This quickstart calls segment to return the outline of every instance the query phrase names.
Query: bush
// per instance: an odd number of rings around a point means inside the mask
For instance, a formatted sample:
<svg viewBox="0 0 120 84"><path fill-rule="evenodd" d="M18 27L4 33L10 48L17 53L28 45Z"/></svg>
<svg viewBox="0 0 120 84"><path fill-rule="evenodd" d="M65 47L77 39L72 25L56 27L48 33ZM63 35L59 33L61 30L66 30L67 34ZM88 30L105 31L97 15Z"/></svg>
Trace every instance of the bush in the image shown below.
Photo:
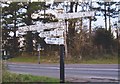
<svg viewBox="0 0 120 84"><path fill-rule="evenodd" d="M107 29L101 28L100 28L95 31L95 35L93 37L93 44L96 45L100 52L105 53L110 53L113 47L114 40L113 36L111 32L106 30Z"/></svg>

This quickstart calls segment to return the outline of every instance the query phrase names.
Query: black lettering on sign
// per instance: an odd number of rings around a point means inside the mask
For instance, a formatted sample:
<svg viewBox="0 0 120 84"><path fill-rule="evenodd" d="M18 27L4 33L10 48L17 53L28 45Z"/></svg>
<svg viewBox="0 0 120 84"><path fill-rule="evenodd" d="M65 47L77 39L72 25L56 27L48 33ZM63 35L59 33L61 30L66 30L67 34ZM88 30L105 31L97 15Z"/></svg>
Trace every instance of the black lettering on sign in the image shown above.
<svg viewBox="0 0 120 84"><path fill-rule="evenodd" d="M120 20L117 22L120 23Z"/></svg>

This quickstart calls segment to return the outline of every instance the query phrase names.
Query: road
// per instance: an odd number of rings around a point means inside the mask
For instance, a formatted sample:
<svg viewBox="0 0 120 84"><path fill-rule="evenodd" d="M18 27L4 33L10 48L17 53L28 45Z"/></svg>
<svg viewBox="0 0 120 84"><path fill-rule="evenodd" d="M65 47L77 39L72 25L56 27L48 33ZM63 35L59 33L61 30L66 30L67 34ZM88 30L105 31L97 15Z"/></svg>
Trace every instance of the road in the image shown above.
<svg viewBox="0 0 120 84"><path fill-rule="evenodd" d="M78 82L91 81L96 82L101 81L99 82L103 81L102 82L104 81L107 82L114 81L118 81L118 65L116 64L66 64L65 67L65 80ZM8 63L7 62L9 71L16 73L29 74L41 76L46 76L50 77L59 78L60 76L59 64L29 64L21 63L23 64L19 63Z"/></svg>

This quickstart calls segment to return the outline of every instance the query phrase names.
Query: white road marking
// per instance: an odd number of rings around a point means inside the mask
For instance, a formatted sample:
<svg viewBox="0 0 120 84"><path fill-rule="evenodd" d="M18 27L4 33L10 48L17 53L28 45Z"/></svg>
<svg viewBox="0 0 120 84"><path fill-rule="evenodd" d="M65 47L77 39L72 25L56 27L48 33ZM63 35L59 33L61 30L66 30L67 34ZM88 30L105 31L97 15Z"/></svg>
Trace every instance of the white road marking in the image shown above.
<svg viewBox="0 0 120 84"><path fill-rule="evenodd" d="M70 76L66 75L67 77L80 78L86 78L84 79L88 78L92 79L96 79L107 80L105 79L109 80L112 79L117 81L118 79L118 77L114 77L104 76L105 77L101 76L95 76L87 75L83 75L77 76L79 75L74 75Z"/></svg>
<svg viewBox="0 0 120 84"><path fill-rule="evenodd" d="M120 71L119 69L108 69L96 68L66 68L64 69L75 70L93 70L100 71L98 70L105 71ZM61 69L58 67L43 67L39 66L41 67L37 67L31 66L33 67L29 66L23 66L19 65L21 66L11 65L7 65L11 67L15 67L28 68L37 68L35 69L39 68L43 69L41 68L46 69Z"/></svg>

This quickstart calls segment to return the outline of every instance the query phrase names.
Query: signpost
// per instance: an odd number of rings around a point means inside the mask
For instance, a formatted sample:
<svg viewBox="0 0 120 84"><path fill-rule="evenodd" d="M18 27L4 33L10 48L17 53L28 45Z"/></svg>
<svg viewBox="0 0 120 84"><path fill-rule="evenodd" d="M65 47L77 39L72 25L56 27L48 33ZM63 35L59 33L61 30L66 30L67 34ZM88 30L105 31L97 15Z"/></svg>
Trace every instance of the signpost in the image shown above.
<svg viewBox="0 0 120 84"><path fill-rule="evenodd" d="M18 28L18 32L22 33L20 32L32 31L41 32L45 30L46 29L50 29L48 30L52 29L50 30L55 29L63 29L64 24L59 23L59 22L45 23L46 24L39 22L41 23L39 23L35 25L26 26L20 27Z"/></svg>
<svg viewBox="0 0 120 84"><path fill-rule="evenodd" d="M89 17L94 16L95 11L86 11L88 12L84 12L70 13L56 13L55 16L56 18L61 19L66 19L64 18L69 19L76 18L85 17ZM41 17L41 14L37 13L39 14L36 13L34 13L31 15L32 19L38 19L36 18ZM59 9L59 11L60 11L60 10Z"/></svg>
<svg viewBox="0 0 120 84"><path fill-rule="evenodd" d="M94 11L87 11L89 12L85 12L73 13L58 13L57 16L58 19L70 19L83 17L89 17L94 16L95 11L94 13Z"/></svg>
<svg viewBox="0 0 120 84"><path fill-rule="evenodd" d="M39 30L39 27L36 25L29 25L31 26L26 26L20 27L18 28L18 32L21 32L19 33L24 32L31 31L35 31Z"/></svg>
<svg viewBox="0 0 120 84"><path fill-rule="evenodd" d="M64 25L64 31L65 29L64 34L64 45L60 45L60 82L63 83L65 82L64 69L64 50L67 57L67 49L66 36L66 29L67 29ZM66 20L66 19L70 19L84 17L90 17L94 16L94 12L92 11L90 12L86 12L72 13L66 13L62 14L64 13L59 13L57 14L57 18L61 19L59 20L64 20L66 24ZM68 25L66 25L66 26L67 26Z"/></svg>
<svg viewBox="0 0 120 84"><path fill-rule="evenodd" d="M70 19L84 17L90 17L94 16L94 13L96 12L92 11L83 12L75 13L63 13L61 11L63 11L63 9L61 9L56 13L55 17L60 21L56 22L46 23L41 23L34 25L21 27L17 30L20 32L33 31L40 32L39 36L46 39L43 40L47 43L45 44L51 44L60 45L60 82L63 83L64 83L65 79L64 74L64 55L67 51L66 35L67 25L68 24L65 25L66 22L67 24L66 20L66 19ZM38 44L38 62L40 65L40 44ZM32 19L36 19L41 16L40 15L40 14L33 14L31 15ZM61 12L62 13L58 13L60 12ZM46 30L47 28L47 32Z"/></svg>
<svg viewBox="0 0 120 84"><path fill-rule="evenodd" d="M44 39L47 44L53 44L60 45L64 45L64 38L53 38L47 37Z"/></svg>
<svg viewBox="0 0 120 84"><path fill-rule="evenodd" d="M63 34L64 30L63 29L61 30L56 30L46 31L40 32L39 36L42 37L63 37Z"/></svg>

